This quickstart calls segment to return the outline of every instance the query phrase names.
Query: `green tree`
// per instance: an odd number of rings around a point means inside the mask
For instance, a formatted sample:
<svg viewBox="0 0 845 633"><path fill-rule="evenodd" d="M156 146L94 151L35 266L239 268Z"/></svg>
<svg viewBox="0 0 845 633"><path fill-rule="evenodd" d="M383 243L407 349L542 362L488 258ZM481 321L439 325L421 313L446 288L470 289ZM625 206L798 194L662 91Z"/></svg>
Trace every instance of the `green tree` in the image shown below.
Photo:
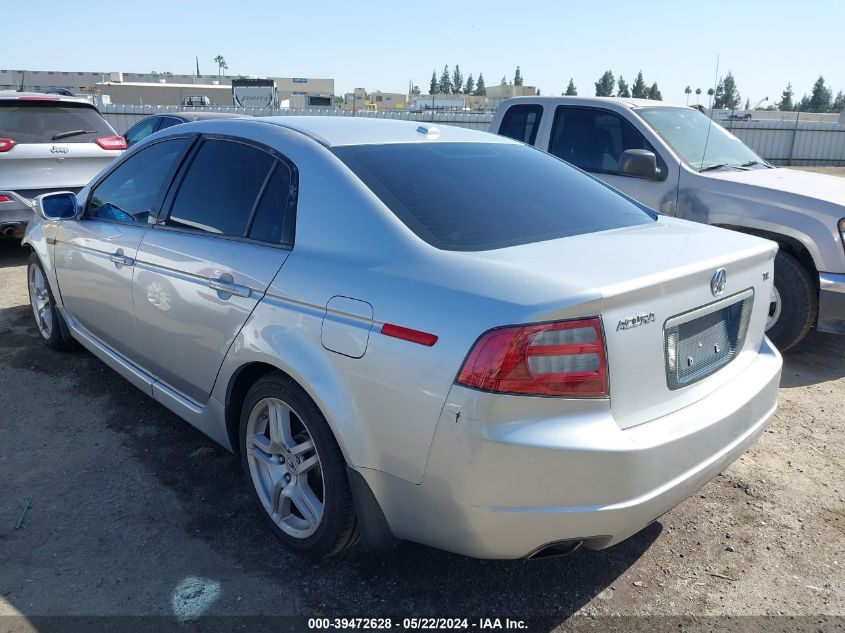
<svg viewBox="0 0 845 633"><path fill-rule="evenodd" d="M476 96L486 96L486 87L485 82L483 77L483 73L479 73L479 76L474 94Z"/></svg>
<svg viewBox="0 0 845 633"><path fill-rule="evenodd" d="M452 82L448 67L448 65L444 65L444 68L440 78L439 85L439 92L443 94L450 94L452 91Z"/></svg>
<svg viewBox="0 0 845 633"><path fill-rule="evenodd" d="M218 76L222 78L223 71L229 68L223 56L218 54L213 60L218 66Z"/></svg>
<svg viewBox="0 0 845 633"><path fill-rule="evenodd" d="M805 94L800 101L795 103L794 110L797 111L804 112L811 111L811 100L809 96Z"/></svg>
<svg viewBox="0 0 845 633"><path fill-rule="evenodd" d="M467 79L464 88L464 93L470 95L474 94L475 86L475 82L471 73L470 73Z"/></svg>
<svg viewBox="0 0 845 633"><path fill-rule="evenodd" d="M832 95L831 90L826 86L823 76L819 76L813 87L809 102L809 109L813 112L825 112L831 109Z"/></svg>
<svg viewBox="0 0 845 633"><path fill-rule="evenodd" d="M690 96L692 94L692 90L690 86L688 85L687 85L684 91L686 95L686 103L688 106L689 102Z"/></svg>
<svg viewBox="0 0 845 633"><path fill-rule="evenodd" d="M839 91L836 96L835 100L833 101L832 110L835 112L840 112L845 110L845 94L841 91Z"/></svg>
<svg viewBox="0 0 845 633"><path fill-rule="evenodd" d="M436 75L436 71L433 69L430 83L430 87L429 94L433 95L439 93L439 83Z"/></svg>
<svg viewBox="0 0 845 633"><path fill-rule="evenodd" d="M648 89L644 80L642 72L640 71L631 89L631 96L634 98L648 98Z"/></svg>
<svg viewBox="0 0 845 633"><path fill-rule="evenodd" d="M503 85L508 85L508 82L506 76L503 75L500 82L500 85L505 86Z"/></svg>
<svg viewBox="0 0 845 633"><path fill-rule="evenodd" d="M725 77L719 81L715 90L714 107L717 109L726 109L733 110L740 106L741 101L741 97L736 85L735 78L730 70Z"/></svg>
<svg viewBox="0 0 845 633"><path fill-rule="evenodd" d="M620 75L617 83L618 87L617 94L618 97L629 98L631 97L629 86L622 76Z"/></svg>
<svg viewBox="0 0 845 633"><path fill-rule="evenodd" d="M792 111L794 108L793 98L794 94L793 88L791 83L788 83L782 94L781 98L777 105L779 110L784 111Z"/></svg>
<svg viewBox="0 0 845 633"><path fill-rule="evenodd" d="M712 107L713 104L713 100L715 92L713 88L709 88L707 92L709 99L709 103L708 107Z"/></svg>
<svg viewBox="0 0 845 633"><path fill-rule="evenodd" d="M452 92L455 94L461 94L463 86L463 76L461 72L458 64L456 64L455 68L452 75Z"/></svg>
<svg viewBox="0 0 845 633"><path fill-rule="evenodd" d="M615 84L615 79L613 73L607 69L595 84L595 95L599 97L607 97L612 96Z"/></svg>
<svg viewBox="0 0 845 633"><path fill-rule="evenodd" d="M568 85L564 94L564 96L577 96L578 92L573 80L571 77Z"/></svg>
<svg viewBox="0 0 845 633"><path fill-rule="evenodd" d="M653 100L662 101L662 95L658 87L657 81L656 83L655 81L649 89L648 94L648 99Z"/></svg>
<svg viewBox="0 0 845 633"><path fill-rule="evenodd" d="M696 102L697 106L699 104L700 96L702 93L702 89L700 88L696 88L695 90L696 98Z"/></svg>
<svg viewBox="0 0 845 633"><path fill-rule="evenodd" d="M522 86L523 84L523 79L520 68L521 67L517 66L515 72L513 81L513 85L518 86Z"/></svg>
<svg viewBox="0 0 845 633"><path fill-rule="evenodd" d="M745 108L743 108L747 111L751 110L751 107L750 98L747 98L745 106Z"/></svg>

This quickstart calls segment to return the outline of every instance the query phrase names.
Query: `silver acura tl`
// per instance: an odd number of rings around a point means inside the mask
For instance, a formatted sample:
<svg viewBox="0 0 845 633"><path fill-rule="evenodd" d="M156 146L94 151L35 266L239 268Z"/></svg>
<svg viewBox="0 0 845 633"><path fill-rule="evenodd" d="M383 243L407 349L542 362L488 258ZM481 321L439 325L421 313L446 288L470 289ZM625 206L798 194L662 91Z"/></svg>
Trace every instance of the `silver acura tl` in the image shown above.
<svg viewBox="0 0 845 633"><path fill-rule="evenodd" d="M43 342L57 350L79 342L134 385L236 454L272 529L291 549L319 556L337 553L359 541L374 548L401 538L479 558L520 558L607 547L632 535L689 496L739 456L767 426L775 410L782 359L764 335L776 247L771 241L660 216L558 159L504 137L444 126L344 117L280 117L188 123L151 135L109 166L78 194L56 193L40 197L24 242L32 250L27 274L33 313Z"/></svg>

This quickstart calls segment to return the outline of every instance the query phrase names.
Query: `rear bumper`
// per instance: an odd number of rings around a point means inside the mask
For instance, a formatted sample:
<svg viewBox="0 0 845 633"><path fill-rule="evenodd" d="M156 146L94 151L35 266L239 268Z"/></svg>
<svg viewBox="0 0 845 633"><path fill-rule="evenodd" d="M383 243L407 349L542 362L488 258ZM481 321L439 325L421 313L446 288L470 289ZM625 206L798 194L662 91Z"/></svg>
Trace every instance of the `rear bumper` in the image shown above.
<svg viewBox="0 0 845 633"><path fill-rule="evenodd" d="M774 414L782 361L779 353L765 340L758 356L739 377L698 402L662 418L623 431L612 418L608 401L573 401L573 415L526 420L479 419L475 412L511 407L508 401L480 408L474 400L507 398L454 387L439 421L423 482L417 486L372 470L361 469L379 503L394 536L479 558L522 558L560 541L583 541L586 547L600 549L630 537L692 494L740 456L764 430Z"/></svg>
<svg viewBox="0 0 845 633"><path fill-rule="evenodd" d="M818 331L845 334L845 274L819 273L820 286L818 322L817 327Z"/></svg>
<svg viewBox="0 0 845 633"><path fill-rule="evenodd" d="M25 231L26 226L33 216L33 212L31 200L13 191L0 191L0 195L11 200L4 202L0 202L0 237L22 237Z"/></svg>

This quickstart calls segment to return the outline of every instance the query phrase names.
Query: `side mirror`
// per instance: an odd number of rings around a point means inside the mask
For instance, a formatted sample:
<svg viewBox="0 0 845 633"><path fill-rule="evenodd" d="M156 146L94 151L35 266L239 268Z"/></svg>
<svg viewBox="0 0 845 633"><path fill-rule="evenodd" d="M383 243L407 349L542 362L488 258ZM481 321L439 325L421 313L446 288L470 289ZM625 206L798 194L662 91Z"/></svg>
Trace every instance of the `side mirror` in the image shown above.
<svg viewBox="0 0 845 633"><path fill-rule="evenodd" d="M657 165L657 159L655 154L651 151L640 149L630 149L623 152L620 159L618 174L652 180L658 180L662 177Z"/></svg>
<svg viewBox="0 0 845 633"><path fill-rule="evenodd" d="M79 209L78 202L76 196L73 192L58 192L54 193L43 194L35 198L34 203L35 212L44 219L52 221L70 219L77 216Z"/></svg>

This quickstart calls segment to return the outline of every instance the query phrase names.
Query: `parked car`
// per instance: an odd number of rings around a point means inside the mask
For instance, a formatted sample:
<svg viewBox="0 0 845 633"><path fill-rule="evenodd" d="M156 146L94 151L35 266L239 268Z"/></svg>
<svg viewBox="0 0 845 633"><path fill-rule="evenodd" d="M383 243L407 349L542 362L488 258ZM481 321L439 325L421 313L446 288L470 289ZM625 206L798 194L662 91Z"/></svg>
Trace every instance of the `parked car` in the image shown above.
<svg viewBox="0 0 845 633"><path fill-rule="evenodd" d="M95 107L83 99L39 93L11 92L0 92L0 236L22 238L27 222L33 217L31 198L50 191L78 191L127 147L124 139L117 135Z"/></svg>
<svg viewBox="0 0 845 633"><path fill-rule="evenodd" d="M223 113L195 111L193 112L175 112L152 115L144 118L128 129L124 135L129 147L157 131L182 123L202 120L228 118L240 118L244 115L232 113Z"/></svg>
<svg viewBox="0 0 845 633"><path fill-rule="evenodd" d="M773 167L709 117L691 108L647 100L622 98L526 97L504 101L494 116L490 131L523 141L563 158L662 214L703 222L774 240L780 248L775 265L775 283L770 303L767 334L782 351L796 345L814 325L819 331L845 333L845 180L832 176Z"/></svg>
<svg viewBox="0 0 845 633"><path fill-rule="evenodd" d="M320 555L340 552L360 539L371 548L404 538L474 557L517 558L612 545L640 530L715 476L763 433L775 409L782 359L764 336L776 245L767 240L656 214L556 158L511 140L476 131L396 121L332 117L273 117L195 122L169 128L135 146L78 194L46 194L36 202L40 219L28 228L30 298L40 337L55 350L77 341L129 381L240 457L262 512L277 535L294 550Z"/></svg>
<svg viewBox="0 0 845 633"><path fill-rule="evenodd" d="M196 95L194 96L188 96L183 99L182 105L188 107L194 106L195 107L199 107L208 106L212 105L210 98L208 96L200 95Z"/></svg>

